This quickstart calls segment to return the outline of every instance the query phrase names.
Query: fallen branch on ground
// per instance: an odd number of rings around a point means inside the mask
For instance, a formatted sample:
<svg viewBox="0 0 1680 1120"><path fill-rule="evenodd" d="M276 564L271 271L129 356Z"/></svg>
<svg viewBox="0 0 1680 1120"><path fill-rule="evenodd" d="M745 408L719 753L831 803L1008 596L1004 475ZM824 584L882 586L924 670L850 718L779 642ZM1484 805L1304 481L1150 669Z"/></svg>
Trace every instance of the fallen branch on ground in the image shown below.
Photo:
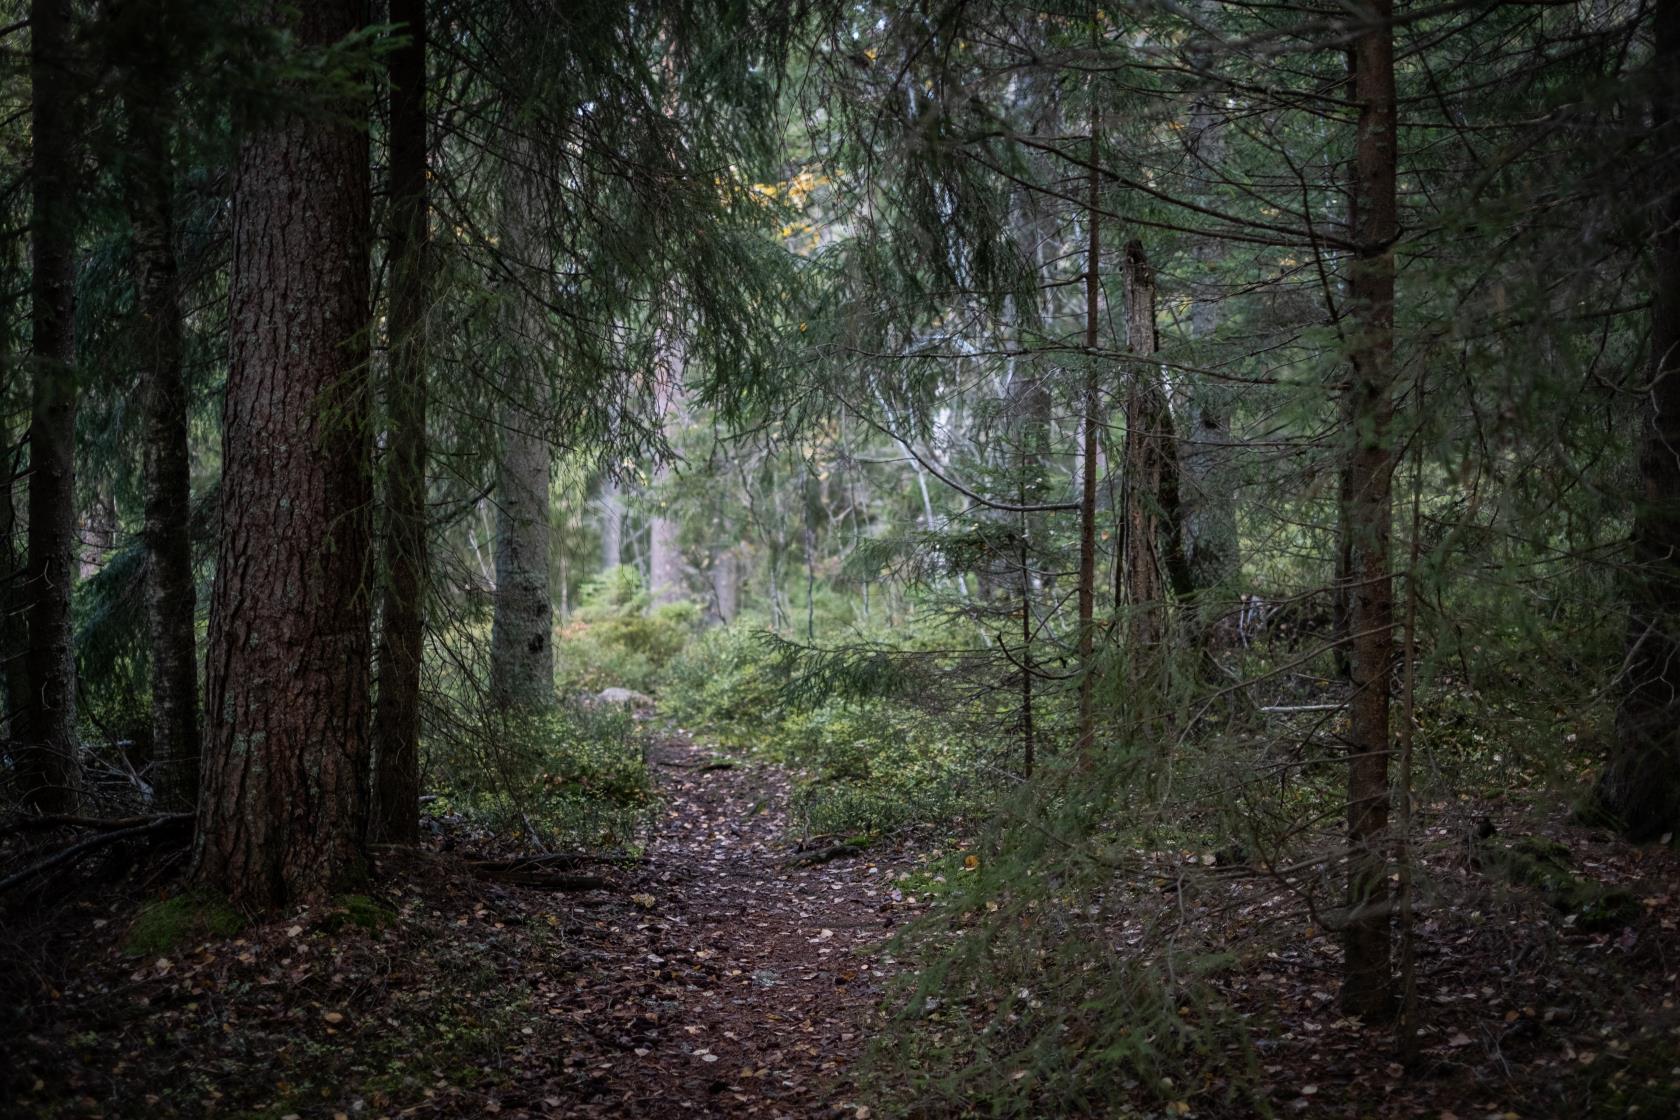
<svg viewBox="0 0 1680 1120"><path fill-rule="evenodd" d="M171 814L148 819L142 823L103 832L76 843L33 865L0 880L0 893L55 868L71 863L92 851L122 840L160 831L170 826L191 825L193 814Z"/></svg>
<svg viewBox="0 0 1680 1120"><path fill-rule="evenodd" d="M548 853L502 859L468 860L468 865L475 873L482 872L528 871L543 868L569 868L591 863L601 863L635 865L646 863L646 858L619 852L607 853Z"/></svg>
<svg viewBox="0 0 1680 1120"><path fill-rule="evenodd" d="M845 842L802 853L785 862L787 866L813 866L848 857L860 856L866 848L862 843Z"/></svg>
<svg viewBox="0 0 1680 1120"><path fill-rule="evenodd" d="M601 876L568 874L516 869L505 869L474 867L473 872L477 877L492 881L552 891L582 891L615 888L619 885Z"/></svg>

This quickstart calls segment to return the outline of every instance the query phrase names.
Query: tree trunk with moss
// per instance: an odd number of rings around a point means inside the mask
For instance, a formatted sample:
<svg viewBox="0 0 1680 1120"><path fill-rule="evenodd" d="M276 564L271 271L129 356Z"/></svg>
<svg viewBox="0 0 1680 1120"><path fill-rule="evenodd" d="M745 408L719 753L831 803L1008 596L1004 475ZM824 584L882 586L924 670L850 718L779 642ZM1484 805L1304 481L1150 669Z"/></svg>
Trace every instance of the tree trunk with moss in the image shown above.
<svg viewBox="0 0 1680 1120"><path fill-rule="evenodd" d="M516 158L504 172L502 207L503 240L519 281L513 285L506 310L515 374L500 413L501 443L496 485L495 574L489 689L492 705L500 712L529 714L548 710L554 703L553 623L549 575L549 492L553 451L544 431L548 397L541 364L530 359L529 349L539 344L532 298L525 286L546 283L546 270L532 265L538 251L524 217L536 212L537 201L527 182L524 161Z"/></svg>

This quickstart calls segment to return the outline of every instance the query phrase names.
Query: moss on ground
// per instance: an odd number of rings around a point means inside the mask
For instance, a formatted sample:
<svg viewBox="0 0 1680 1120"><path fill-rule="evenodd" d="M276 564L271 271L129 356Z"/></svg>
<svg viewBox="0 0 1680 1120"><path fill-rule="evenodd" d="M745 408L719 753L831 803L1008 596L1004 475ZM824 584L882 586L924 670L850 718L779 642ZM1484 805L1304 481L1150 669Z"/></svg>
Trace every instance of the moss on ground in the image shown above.
<svg viewBox="0 0 1680 1120"><path fill-rule="evenodd" d="M1578 874L1570 867L1570 850L1562 843L1532 836L1495 840L1484 841L1477 852L1484 871L1508 882L1538 890L1556 910L1575 917L1576 928L1587 930L1608 930L1627 925L1639 917L1642 909L1632 893L1623 888L1609 886Z"/></svg>
<svg viewBox="0 0 1680 1120"><path fill-rule="evenodd" d="M237 935L246 924L244 917L224 901L211 895L196 893L186 893L148 905L139 913L124 939L123 951L131 955L146 956L166 953L190 942L213 938L224 939Z"/></svg>
<svg viewBox="0 0 1680 1120"><path fill-rule="evenodd" d="M377 933L390 926L396 919L395 911L368 896L360 894L347 894L336 899L335 908L323 924L326 929L335 932L346 927L354 927L370 932Z"/></svg>

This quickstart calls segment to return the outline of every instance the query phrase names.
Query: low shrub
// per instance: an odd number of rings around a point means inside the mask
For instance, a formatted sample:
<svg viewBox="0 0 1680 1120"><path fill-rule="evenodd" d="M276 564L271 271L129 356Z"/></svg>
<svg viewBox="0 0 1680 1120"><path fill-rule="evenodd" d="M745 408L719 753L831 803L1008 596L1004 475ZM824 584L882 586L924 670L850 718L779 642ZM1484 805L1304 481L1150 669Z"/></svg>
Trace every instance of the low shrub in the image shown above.
<svg viewBox="0 0 1680 1120"><path fill-rule="evenodd" d="M430 769L451 779L431 808L438 815L457 813L496 832L509 835L531 834L542 843L562 847L626 847L638 842L655 804L654 784L644 758L642 741L633 718L621 708L561 708L531 718L491 718L468 739L433 748Z"/></svg>
<svg viewBox="0 0 1680 1120"><path fill-rule="evenodd" d="M650 693L655 691L668 663L687 645L700 626L700 608L689 602L653 605L634 568L623 566L611 569L585 584L580 595L580 605L562 630L556 646L557 672L563 689L592 693L613 685Z"/></svg>

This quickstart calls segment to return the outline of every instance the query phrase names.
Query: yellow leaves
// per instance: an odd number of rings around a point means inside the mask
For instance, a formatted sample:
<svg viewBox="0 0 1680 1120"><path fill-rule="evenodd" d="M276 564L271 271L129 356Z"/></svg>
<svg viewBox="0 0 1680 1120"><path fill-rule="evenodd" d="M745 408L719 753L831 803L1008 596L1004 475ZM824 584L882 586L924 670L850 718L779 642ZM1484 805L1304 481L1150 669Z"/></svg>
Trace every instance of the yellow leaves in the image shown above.
<svg viewBox="0 0 1680 1120"><path fill-rule="evenodd" d="M964 857L963 866L963 871L973 871L978 869L980 865L980 860L978 856L974 854L969 854Z"/></svg>

